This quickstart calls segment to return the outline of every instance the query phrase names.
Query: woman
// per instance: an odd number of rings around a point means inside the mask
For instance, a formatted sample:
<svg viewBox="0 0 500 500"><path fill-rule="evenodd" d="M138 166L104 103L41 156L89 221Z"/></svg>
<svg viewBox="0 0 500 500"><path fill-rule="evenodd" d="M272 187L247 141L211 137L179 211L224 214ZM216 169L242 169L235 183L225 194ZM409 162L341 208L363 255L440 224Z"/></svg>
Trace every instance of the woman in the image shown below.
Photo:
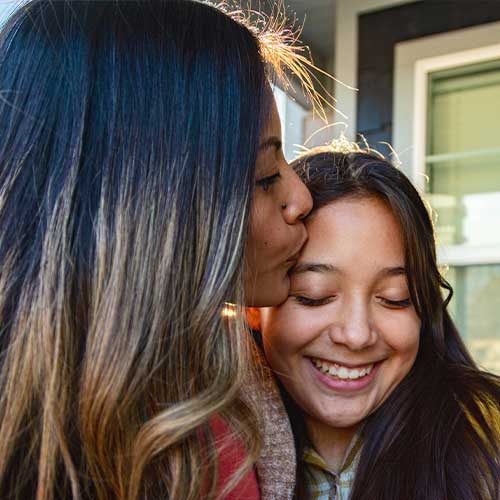
<svg viewBox="0 0 500 500"><path fill-rule="evenodd" d="M263 313L263 343L266 356L286 391L299 454L297 498L323 498L395 500L497 500L499 496L500 456L500 378L479 370L464 345L447 311L451 288L438 271L432 222L420 196L406 177L390 163L372 152L359 150L341 142L336 147L311 150L294 163L313 195L314 210L307 221L309 239L292 273L289 298L281 305Z"/></svg>
<svg viewBox="0 0 500 500"><path fill-rule="evenodd" d="M280 49L281 35L268 27L261 33L241 18L206 4L188 1L135 0L63 1L36 0L18 9L0 33L0 126L0 356L0 497L50 499L211 498L235 485L259 454L259 424L250 401L241 397L242 384L248 382L248 348L243 324L225 319L225 304L274 305L287 298L289 284L287 275L306 236L302 220L312 206L309 193L283 159L278 121L266 70L298 65L293 51ZM236 465L236 477L220 484L218 470L220 421L239 438L246 459Z"/></svg>

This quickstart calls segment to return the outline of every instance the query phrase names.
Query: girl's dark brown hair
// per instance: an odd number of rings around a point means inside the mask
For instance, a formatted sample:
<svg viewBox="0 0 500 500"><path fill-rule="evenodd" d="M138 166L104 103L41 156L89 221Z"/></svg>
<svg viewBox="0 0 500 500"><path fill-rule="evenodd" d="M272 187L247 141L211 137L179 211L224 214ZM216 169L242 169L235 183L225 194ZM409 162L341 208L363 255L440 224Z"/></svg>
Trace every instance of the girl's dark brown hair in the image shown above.
<svg viewBox="0 0 500 500"><path fill-rule="evenodd" d="M405 175L387 160L371 151L357 150L339 152L327 147L311 150L296 160L293 165L312 193L315 210L344 197L378 197L390 207L401 227L405 249L405 258L411 298L421 321L420 346L416 361L410 372L379 409L368 418L362 432L363 447L350 500L497 500L500 496L500 378L480 370L467 350L447 310L447 306L452 294L452 288L442 276L437 266L433 224L425 204L417 191ZM304 428L300 413L293 403L288 401L300 458ZM303 498L304 485L299 462L297 498Z"/></svg>

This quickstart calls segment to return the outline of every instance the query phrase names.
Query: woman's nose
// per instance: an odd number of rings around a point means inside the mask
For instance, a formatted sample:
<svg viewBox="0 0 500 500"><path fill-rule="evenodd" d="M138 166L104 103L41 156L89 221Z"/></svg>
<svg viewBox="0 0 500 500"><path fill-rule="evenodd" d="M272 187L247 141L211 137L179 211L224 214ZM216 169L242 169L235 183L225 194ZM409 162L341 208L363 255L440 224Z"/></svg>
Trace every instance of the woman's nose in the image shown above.
<svg viewBox="0 0 500 500"><path fill-rule="evenodd" d="M337 344L341 344L353 351L360 351L373 345L377 339L377 335L376 331L373 327L368 306L360 301L351 301L341 307L337 312L335 321L329 329L329 334L332 341Z"/></svg>
<svg viewBox="0 0 500 500"><path fill-rule="evenodd" d="M288 224L295 224L298 222L303 220L310 212L313 204L310 192L293 169L289 165L283 169L285 172L285 188L284 197L282 202L283 216L285 220Z"/></svg>

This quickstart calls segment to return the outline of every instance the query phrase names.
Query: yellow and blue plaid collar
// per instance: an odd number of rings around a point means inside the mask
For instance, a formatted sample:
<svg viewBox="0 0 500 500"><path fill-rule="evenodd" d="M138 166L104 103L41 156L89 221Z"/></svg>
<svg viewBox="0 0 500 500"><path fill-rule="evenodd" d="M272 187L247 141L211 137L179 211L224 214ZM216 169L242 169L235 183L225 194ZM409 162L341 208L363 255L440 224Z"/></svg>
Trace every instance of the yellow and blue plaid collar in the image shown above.
<svg viewBox="0 0 500 500"><path fill-rule="evenodd" d="M311 445L306 445L302 454L302 460L304 468L304 476L309 500L348 500L354 481L355 474L361 450L361 441L358 434L354 437L347 455L347 456L341 469L338 473L329 468L326 462L316 451Z"/></svg>

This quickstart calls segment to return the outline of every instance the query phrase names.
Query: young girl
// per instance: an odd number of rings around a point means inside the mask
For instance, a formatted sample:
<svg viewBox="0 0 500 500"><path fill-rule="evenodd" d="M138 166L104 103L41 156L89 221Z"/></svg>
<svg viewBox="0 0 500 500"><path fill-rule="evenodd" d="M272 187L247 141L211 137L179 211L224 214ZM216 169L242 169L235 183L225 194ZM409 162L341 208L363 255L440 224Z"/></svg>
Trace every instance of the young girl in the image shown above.
<svg viewBox="0 0 500 500"><path fill-rule="evenodd" d="M278 119L269 83L268 68L299 64L280 33L259 27L206 3L183 0L89 0L67 1L34 0L22 5L3 27L0 36L0 495L1 499L157 499L199 500L227 490L258 457L261 425L249 399L242 399L241 388L249 382L247 334L242 323L227 321L226 304L276 305L288 296L288 272L307 236L302 220L312 207L309 192L283 158ZM220 447L221 435L236 434L241 451L230 456L231 469L225 451L236 446ZM259 496L253 475L250 479L251 499Z"/></svg>
<svg viewBox="0 0 500 500"><path fill-rule="evenodd" d="M342 153L329 148L313 150L296 161L294 165L313 194L314 209L307 221L309 239L292 273L289 298L281 305L262 312L263 345L268 361L279 378L286 393L298 450L298 482L295 495L298 499L403 500L498 500L500 471L500 378L479 370L466 349L446 309L452 290L437 268L433 226L425 206L414 187L398 169L376 154L346 147Z"/></svg>

